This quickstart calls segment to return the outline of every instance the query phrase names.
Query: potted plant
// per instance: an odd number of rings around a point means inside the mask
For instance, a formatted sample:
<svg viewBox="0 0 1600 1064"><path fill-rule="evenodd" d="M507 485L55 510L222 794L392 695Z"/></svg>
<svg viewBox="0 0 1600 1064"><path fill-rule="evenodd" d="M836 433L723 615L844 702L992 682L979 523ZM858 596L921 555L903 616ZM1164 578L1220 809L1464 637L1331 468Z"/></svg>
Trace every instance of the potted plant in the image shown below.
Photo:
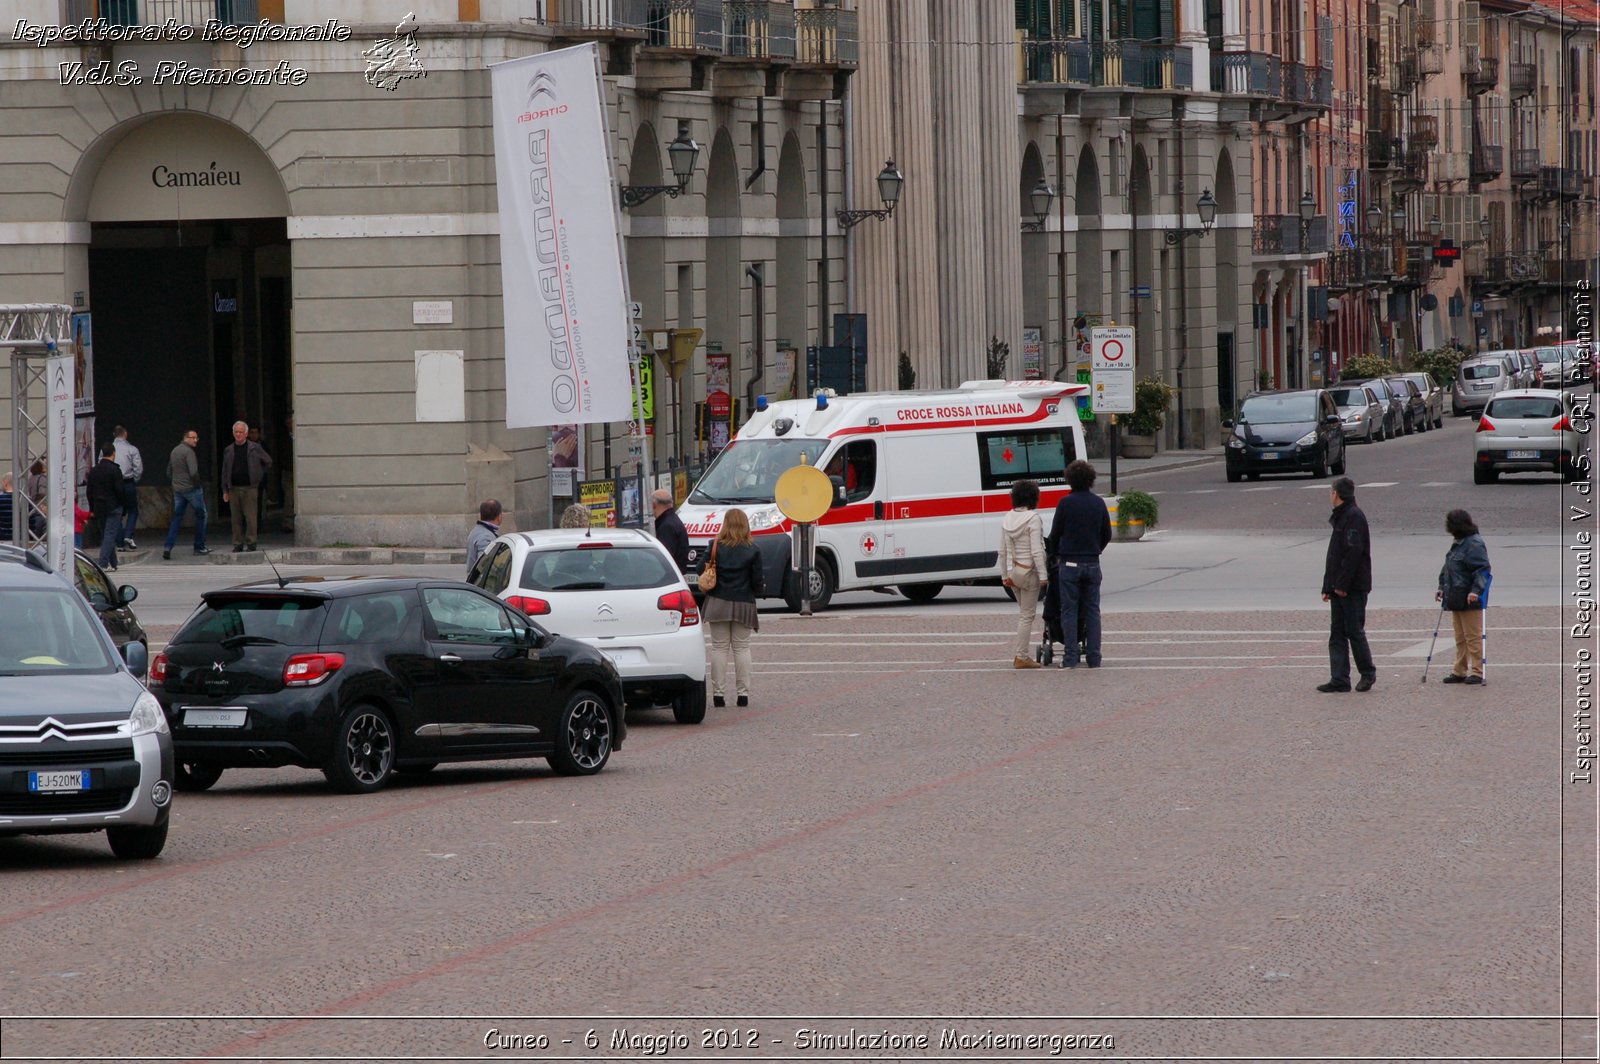
<svg viewBox="0 0 1600 1064"><path fill-rule="evenodd" d="M1136 540L1142 537L1147 527L1154 527L1158 522L1159 506L1154 496L1140 490L1132 490L1121 493L1117 498L1117 528L1120 539Z"/></svg>
<svg viewBox="0 0 1600 1064"><path fill-rule="evenodd" d="M1155 454L1155 434L1163 427L1165 414L1169 410L1174 389L1159 377L1151 376L1138 381L1135 386L1135 410L1119 419L1126 431L1122 441L1121 455L1128 458L1150 458Z"/></svg>

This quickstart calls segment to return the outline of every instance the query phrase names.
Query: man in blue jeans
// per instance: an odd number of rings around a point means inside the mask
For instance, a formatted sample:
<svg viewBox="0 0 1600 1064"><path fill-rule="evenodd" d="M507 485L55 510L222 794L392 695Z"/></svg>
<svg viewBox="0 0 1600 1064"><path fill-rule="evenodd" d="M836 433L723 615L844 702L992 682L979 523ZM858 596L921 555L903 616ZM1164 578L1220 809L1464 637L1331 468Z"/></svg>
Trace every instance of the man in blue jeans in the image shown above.
<svg viewBox="0 0 1600 1064"><path fill-rule="evenodd" d="M1087 461L1075 460L1064 471L1071 492L1058 503L1046 545L1046 555L1056 560L1064 649L1060 668L1076 668L1081 653L1078 638L1080 612L1084 620L1084 651L1089 669L1101 666L1101 636L1100 591L1102 576L1099 559L1112 536L1108 509L1103 499L1091 492L1097 472Z"/></svg>
<svg viewBox="0 0 1600 1064"><path fill-rule="evenodd" d="M164 544L163 558L169 560L187 510L193 509L195 518L194 554L207 555L211 551L206 547L207 511L203 487L199 474L199 467L197 455L198 433L192 429L186 432L182 440L173 450L169 458L168 473L172 485L174 502L173 515Z"/></svg>

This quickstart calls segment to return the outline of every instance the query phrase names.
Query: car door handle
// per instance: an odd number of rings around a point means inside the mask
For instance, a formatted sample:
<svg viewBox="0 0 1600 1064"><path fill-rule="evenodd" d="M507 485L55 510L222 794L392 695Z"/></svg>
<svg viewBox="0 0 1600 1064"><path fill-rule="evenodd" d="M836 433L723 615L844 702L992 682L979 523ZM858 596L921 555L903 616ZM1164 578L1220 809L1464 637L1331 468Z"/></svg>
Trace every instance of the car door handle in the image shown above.
<svg viewBox="0 0 1600 1064"><path fill-rule="evenodd" d="M882 501L874 501L874 520L884 520L884 505Z"/></svg>
<svg viewBox="0 0 1600 1064"><path fill-rule="evenodd" d="M463 659L458 655L446 653L439 656L438 660L444 663L457 664L462 663Z"/></svg>

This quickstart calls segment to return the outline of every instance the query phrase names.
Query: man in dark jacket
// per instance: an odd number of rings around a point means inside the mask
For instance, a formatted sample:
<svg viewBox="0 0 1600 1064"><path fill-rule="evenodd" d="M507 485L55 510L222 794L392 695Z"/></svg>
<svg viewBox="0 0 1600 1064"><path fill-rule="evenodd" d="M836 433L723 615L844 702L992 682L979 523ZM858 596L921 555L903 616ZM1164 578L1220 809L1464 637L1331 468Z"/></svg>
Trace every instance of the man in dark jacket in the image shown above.
<svg viewBox="0 0 1600 1064"><path fill-rule="evenodd" d="M123 472L117 461L117 450L114 443L108 442L102 447L101 460L87 473L86 486L91 515L100 523L102 538L98 556L99 565L110 572L117 569L116 548L122 533Z"/></svg>
<svg viewBox="0 0 1600 1064"><path fill-rule="evenodd" d="M258 527L258 498L262 482L273 461L260 444L248 438L249 428L242 420L232 426L233 441L225 449L221 462L222 500L230 505L233 552L255 551Z"/></svg>
<svg viewBox="0 0 1600 1064"><path fill-rule="evenodd" d="M1070 491L1057 505L1045 547L1046 557L1054 557L1058 575L1058 589L1061 605L1061 630L1065 635L1061 668L1072 669L1078 664L1080 649L1077 639L1080 611L1084 619L1085 652L1089 669L1101 666L1101 636L1100 591L1102 576L1099 560L1112 535L1108 509L1104 501L1091 491L1097 472L1088 462L1078 460L1069 464L1065 472Z"/></svg>
<svg viewBox="0 0 1600 1064"><path fill-rule="evenodd" d="M662 543L681 572L687 572L688 562L689 540L685 527L673 506L671 493L666 489L657 489L652 496L656 538Z"/></svg>
<svg viewBox="0 0 1600 1064"><path fill-rule="evenodd" d="M1327 551L1321 598L1332 605L1329 644L1331 678L1329 682L1319 685L1316 690L1326 693L1350 691L1350 658L1353 654L1360 678L1354 689L1363 692L1371 689L1376 680L1376 670L1364 629L1367 598L1373 584L1368 521L1355 502L1355 486L1349 477L1340 477L1331 485L1332 531Z"/></svg>

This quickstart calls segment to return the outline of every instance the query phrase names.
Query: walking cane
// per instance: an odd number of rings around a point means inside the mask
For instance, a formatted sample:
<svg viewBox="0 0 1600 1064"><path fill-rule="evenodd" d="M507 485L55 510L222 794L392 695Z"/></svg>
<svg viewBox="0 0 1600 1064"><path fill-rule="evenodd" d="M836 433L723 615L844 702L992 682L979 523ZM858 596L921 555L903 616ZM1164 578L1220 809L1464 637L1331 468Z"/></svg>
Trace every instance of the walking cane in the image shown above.
<svg viewBox="0 0 1600 1064"><path fill-rule="evenodd" d="M1431 660L1442 623L1442 615L1444 611L1444 607L1442 598L1440 608L1425 664L1424 671L1421 678L1421 683L1426 684L1428 671L1431 665Z"/></svg>
<svg viewBox="0 0 1600 1064"><path fill-rule="evenodd" d="M1482 611L1482 622L1480 630L1480 656L1482 667L1484 684L1487 685L1487 668L1488 664L1487 647L1487 611L1489 591L1492 581L1492 572L1486 572L1484 590L1480 595L1479 606Z"/></svg>

